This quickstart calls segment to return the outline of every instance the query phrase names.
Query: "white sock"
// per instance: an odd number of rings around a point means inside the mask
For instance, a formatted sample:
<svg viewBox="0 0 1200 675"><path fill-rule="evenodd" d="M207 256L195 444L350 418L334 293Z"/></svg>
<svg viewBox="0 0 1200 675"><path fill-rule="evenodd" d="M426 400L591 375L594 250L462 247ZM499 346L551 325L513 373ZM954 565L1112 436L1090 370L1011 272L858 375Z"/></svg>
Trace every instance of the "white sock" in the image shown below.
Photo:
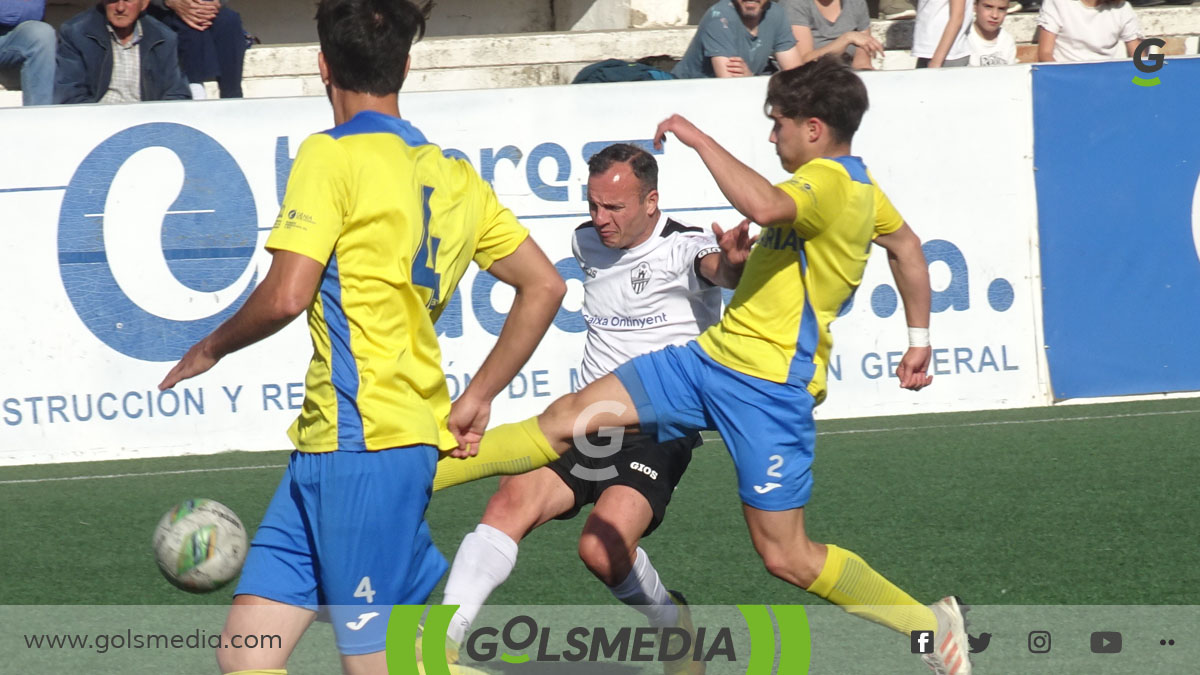
<svg viewBox="0 0 1200 675"><path fill-rule="evenodd" d="M648 619L652 627L661 628L675 625L678 617L677 608L672 601L645 551L638 546L632 571L623 582L609 589L617 599L643 613Z"/></svg>
<svg viewBox="0 0 1200 675"><path fill-rule="evenodd" d="M455 556L443 595L443 604L460 606L451 620L447 635L454 641L461 644L485 602L492 592L507 579L515 565L518 551L518 543L496 528L480 523L475 530L465 536Z"/></svg>
<svg viewBox="0 0 1200 675"><path fill-rule="evenodd" d="M193 100L203 100L207 99L206 89L202 83L189 83L189 87L191 94Z"/></svg>

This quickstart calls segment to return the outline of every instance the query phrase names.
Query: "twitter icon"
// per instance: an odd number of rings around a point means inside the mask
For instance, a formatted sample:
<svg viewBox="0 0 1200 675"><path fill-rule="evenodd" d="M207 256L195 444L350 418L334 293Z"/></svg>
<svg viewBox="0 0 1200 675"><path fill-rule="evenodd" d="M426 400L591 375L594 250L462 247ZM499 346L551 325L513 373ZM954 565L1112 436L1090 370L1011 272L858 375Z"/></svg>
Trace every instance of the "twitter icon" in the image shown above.
<svg viewBox="0 0 1200 675"><path fill-rule="evenodd" d="M981 653L986 650L990 643L992 635L989 633L983 633L976 637L968 634L968 638L970 653Z"/></svg>

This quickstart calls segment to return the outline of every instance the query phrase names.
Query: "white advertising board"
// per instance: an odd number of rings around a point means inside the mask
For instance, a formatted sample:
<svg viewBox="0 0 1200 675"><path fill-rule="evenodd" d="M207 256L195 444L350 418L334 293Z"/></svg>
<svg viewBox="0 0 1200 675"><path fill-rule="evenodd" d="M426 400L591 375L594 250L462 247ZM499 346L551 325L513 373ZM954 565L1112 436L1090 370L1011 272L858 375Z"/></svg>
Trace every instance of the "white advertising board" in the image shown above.
<svg viewBox="0 0 1200 675"><path fill-rule="evenodd" d="M155 386L186 348L234 312L270 264L262 245L276 215L291 156L305 136L333 125L327 101L310 98L0 110L6 140L0 170L0 255L9 285L0 300L0 342L6 355L0 380L0 465L289 447L284 432L299 408L310 347L303 320L271 338L225 359L212 371L162 394ZM1036 405L1047 401L1039 347L1029 72L1023 67L961 73L897 72L867 74L872 105L854 147L926 244L934 286L935 385L918 394L901 391L887 372L906 346L904 324L883 251L873 257L852 307L836 324L829 400L817 412L824 418ZM686 81L402 95L401 111L434 142L469 159L528 227L568 280L569 294L545 341L492 410L496 424L538 413L555 397L572 390L582 342L581 275L570 254L570 232L586 218L586 158L611 141L649 141L658 122L675 111L687 116L772 181L786 178L767 139L771 126L761 112L766 78L737 81ZM451 394L483 362L512 297L488 275L471 271L439 325ZM694 152L669 140L659 159L661 203L675 218L698 225L739 222Z"/></svg>

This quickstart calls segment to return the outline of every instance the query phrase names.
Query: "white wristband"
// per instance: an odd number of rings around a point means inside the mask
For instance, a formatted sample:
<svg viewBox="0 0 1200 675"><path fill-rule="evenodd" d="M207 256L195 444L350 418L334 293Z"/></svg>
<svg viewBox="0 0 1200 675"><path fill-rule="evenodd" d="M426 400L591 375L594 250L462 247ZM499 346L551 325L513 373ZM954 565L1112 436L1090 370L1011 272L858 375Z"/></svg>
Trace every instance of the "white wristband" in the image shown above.
<svg viewBox="0 0 1200 675"><path fill-rule="evenodd" d="M928 328L924 328L908 327L909 347L930 347L930 334Z"/></svg>

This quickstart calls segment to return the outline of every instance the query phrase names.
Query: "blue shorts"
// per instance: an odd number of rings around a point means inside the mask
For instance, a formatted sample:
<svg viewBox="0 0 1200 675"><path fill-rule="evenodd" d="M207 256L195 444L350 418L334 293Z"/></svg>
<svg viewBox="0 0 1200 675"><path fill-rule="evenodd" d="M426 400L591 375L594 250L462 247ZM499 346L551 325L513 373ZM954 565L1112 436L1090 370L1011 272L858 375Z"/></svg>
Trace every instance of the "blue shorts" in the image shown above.
<svg viewBox="0 0 1200 675"><path fill-rule="evenodd" d="M281 482L256 533L235 594L249 594L315 610L324 605L329 611L340 653L351 655L383 651L391 606L399 604L424 604L447 568L446 560L434 545L425 519L438 452L431 446L414 446L374 452L293 453Z"/></svg>
<svg viewBox="0 0 1200 675"><path fill-rule="evenodd" d="M694 340L685 346L672 346L634 358L614 371L637 406L640 428L647 433L656 433L660 442L683 436L690 430L715 429L720 432L736 466L740 497L745 504L761 510L780 511L804 506L810 498L812 486L811 466L815 444L814 399L802 384L778 383L747 375L715 362Z"/></svg>

